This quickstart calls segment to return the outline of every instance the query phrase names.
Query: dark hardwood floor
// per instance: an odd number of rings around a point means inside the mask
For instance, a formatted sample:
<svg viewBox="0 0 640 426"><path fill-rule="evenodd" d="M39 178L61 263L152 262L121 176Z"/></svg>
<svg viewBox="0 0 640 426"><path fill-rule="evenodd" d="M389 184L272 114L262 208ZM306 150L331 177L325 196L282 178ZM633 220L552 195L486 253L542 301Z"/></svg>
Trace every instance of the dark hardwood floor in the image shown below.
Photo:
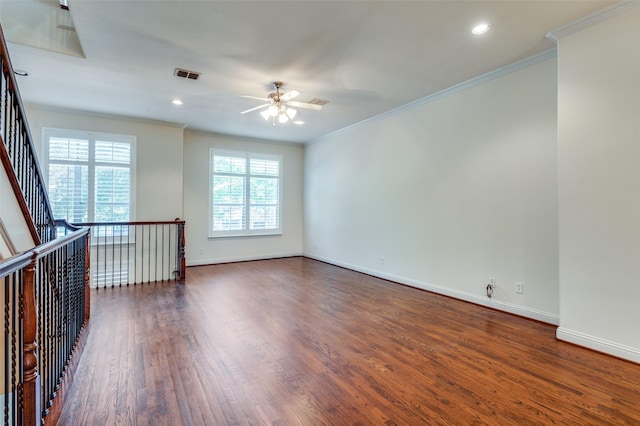
<svg viewBox="0 0 640 426"><path fill-rule="evenodd" d="M186 284L165 283L101 290L92 292L92 319L87 344L60 420L61 425L423 425L627 424L640 426L640 366L555 340L554 327L302 258L283 259L188 268Z"/></svg>

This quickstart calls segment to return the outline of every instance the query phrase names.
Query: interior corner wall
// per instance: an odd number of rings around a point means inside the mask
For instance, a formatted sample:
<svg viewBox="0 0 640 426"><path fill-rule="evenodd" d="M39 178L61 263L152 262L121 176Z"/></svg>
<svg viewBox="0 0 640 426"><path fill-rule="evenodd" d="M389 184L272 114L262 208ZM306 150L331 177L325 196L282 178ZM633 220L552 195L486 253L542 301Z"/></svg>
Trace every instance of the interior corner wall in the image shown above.
<svg viewBox="0 0 640 426"><path fill-rule="evenodd" d="M303 147L298 144L277 143L186 131L184 138L184 205L187 224L186 229L186 239L187 243L186 258L188 266L291 256L298 256L302 254L302 213ZM282 208L281 217L283 230L281 235L228 238L208 238L209 222L209 151L214 148L282 156Z"/></svg>
<svg viewBox="0 0 640 426"><path fill-rule="evenodd" d="M558 323L557 129L557 84L556 61L554 57L519 70L417 106L389 114L316 141L305 147L304 223L304 251L307 256L395 281L552 323ZM491 299L485 295L489 277L495 277L497 287ZM519 295L515 290L517 282L523 283L524 291Z"/></svg>
<svg viewBox="0 0 640 426"><path fill-rule="evenodd" d="M559 124L558 138L559 150L559 220L560 326L557 331L558 338L635 361L640 362L640 21L640 7L560 39L558 44Z"/></svg>
<svg viewBox="0 0 640 426"><path fill-rule="evenodd" d="M131 135L136 137L136 163L135 178L136 182L135 199L135 221L171 220L184 217L183 208L183 130L181 126L105 115L94 115L87 113L29 105L24 106L37 151L42 149L42 128L56 128L105 133Z"/></svg>

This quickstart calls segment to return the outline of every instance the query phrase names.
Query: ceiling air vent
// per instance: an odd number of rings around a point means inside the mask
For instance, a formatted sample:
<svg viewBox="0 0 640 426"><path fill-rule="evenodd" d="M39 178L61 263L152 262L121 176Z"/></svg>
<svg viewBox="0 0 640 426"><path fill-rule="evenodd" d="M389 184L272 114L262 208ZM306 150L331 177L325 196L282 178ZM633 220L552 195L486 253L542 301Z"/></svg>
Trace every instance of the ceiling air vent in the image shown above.
<svg viewBox="0 0 640 426"><path fill-rule="evenodd" d="M200 77L200 73L193 71L185 70L187 69L176 68L174 72L174 74L178 77L196 80Z"/></svg>
<svg viewBox="0 0 640 426"><path fill-rule="evenodd" d="M322 106L328 104L329 102L330 101L318 98L314 98L307 103L312 104Z"/></svg>

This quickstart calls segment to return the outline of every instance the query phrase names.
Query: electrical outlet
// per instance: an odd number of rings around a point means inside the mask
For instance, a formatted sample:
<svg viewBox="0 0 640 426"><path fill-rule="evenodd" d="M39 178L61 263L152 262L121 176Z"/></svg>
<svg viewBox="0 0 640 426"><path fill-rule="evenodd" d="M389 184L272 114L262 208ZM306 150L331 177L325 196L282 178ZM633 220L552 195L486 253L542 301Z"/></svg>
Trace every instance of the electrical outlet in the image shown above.
<svg viewBox="0 0 640 426"><path fill-rule="evenodd" d="M495 277L489 277L489 284L493 287L497 286L496 285L496 281Z"/></svg>
<svg viewBox="0 0 640 426"><path fill-rule="evenodd" d="M204 248L201 247L199 250L199 254L203 255L204 253Z"/></svg>
<svg viewBox="0 0 640 426"><path fill-rule="evenodd" d="M521 282L516 282L515 285L515 292L518 294L523 294L523 283Z"/></svg>
<svg viewBox="0 0 640 426"><path fill-rule="evenodd" d="M380 257L380 263L381 265L385 265L385 259L384 257Z"/></svg>

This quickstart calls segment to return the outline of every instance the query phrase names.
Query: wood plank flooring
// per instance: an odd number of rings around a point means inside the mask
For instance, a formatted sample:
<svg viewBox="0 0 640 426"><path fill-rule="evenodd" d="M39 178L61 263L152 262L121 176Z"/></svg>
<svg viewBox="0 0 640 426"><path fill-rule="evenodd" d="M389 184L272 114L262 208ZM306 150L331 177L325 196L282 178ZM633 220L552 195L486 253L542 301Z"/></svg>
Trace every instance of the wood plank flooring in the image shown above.
<svg viewBox="0 0 640 426"><path fill-rule="evenodd" d="M304 258L283 259L188 268L186 284L162 283L93 291L89 338L59 423L65 425L466 425L475 424L510 425L541 424L596 425L617 424L640 425L640 366L555 340L554 327L393 283Z"/></svg>

